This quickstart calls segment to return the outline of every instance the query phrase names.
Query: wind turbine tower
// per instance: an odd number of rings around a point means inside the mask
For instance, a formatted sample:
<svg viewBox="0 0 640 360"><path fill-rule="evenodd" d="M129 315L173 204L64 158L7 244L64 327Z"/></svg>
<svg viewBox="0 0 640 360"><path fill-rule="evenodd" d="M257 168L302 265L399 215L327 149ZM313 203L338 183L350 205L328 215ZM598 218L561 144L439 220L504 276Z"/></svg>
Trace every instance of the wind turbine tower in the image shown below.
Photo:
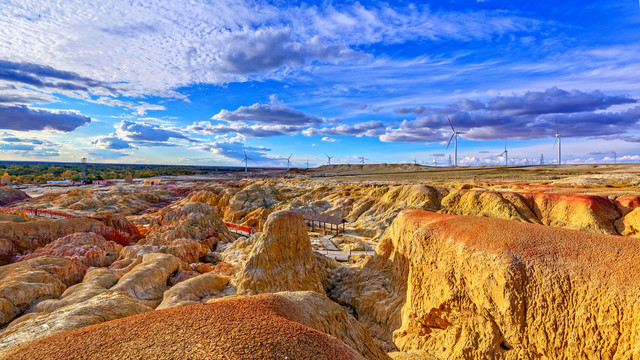
<svg viewBox="0 0 640 360"><path fill-rule="evenodd" d="M614 156L614 164L617 164L617 155L616 151L612 151L612 152Z"/></svg>
<svg viewBox="0 0 640 360"><path fill-rule="evenodd" d="M544 165L544 156L545 155L541 154L540 159L540 165Z"/></svg>
<svg viewBox="0 0 640 360"><path fill-rule="evenodd" d="M509 165L508 164L508 153L506 145L506 142L505 144L505 150L500 154L505 156L505 166Z"/></svg>
<svg viewBox="0 0 640 360"><path fill-rule="evenodd" d="M307 160L306 163L306 167L308 170L309 166L309 160Z"/></svg>
<svg viewBox="0 0 640 360"><path fill-rule="evenodd" d="M248 160L250 160L251 159L247 157L246 151L244 151L244 159L240 162L242 163L240 164L245 163L245 173L249 172L248 171Z"/></svg>
<svg viewBox="0 0 640 360"><path fill-rule="evenodd" d="M554 148L557 142L558 148L558 165L560 165L562 164L561 159L561 135L559 134L558 127L557 118L556 121L556 132L555 137L556 139L554 143Z"/></svg>
<svg viewBox="0 0 640 360"><path fill-rule="evenodd" d="M328 160L328 165L331 165L331 159L334 157L331 157L327 154L325 153L326 156Z"/></svg>
<svg viewBox="0 0 640 360"><path fill-rule="evenodd" d="M292 154L290 154L290 155L287 159L287 168L290 169L290 160L292 156Z"/></svg>
<svg viewBox="0 0 640 360"><path fill-rule="evenodd" d="M456 131L452 124L452 123L448 115L447 116L449 123L452 130L452 134L447 146L447 150L450 145L451 141L454 140L454 166L458 166L457 159L457 148L458 136L464 134L466 134L466 132L460 132Z"/></svg>

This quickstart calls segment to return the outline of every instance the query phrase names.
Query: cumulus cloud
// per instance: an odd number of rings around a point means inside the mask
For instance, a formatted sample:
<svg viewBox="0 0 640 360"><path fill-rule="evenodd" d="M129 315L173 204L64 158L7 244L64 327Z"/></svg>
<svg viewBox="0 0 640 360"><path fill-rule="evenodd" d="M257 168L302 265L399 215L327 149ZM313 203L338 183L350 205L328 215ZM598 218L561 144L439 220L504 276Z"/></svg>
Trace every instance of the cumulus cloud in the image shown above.
<svg viewBox="0 0 640 360"><path fill-rule="evenodd" d="M379 139L388 142L419 142L446 141L451 132L447 119L448 115L457 130L466 132L464 138L475 140L516 139L530 139L554 136L557 122L560 134L564 137L582 137L616 135L621 135L638 127L640 119L640 106L617 112L603 112L614 105L638 103L638 100L625 96L609 96L597 91L587 93L576 90L566 91L554 87L542 92L528 92L508 97L496 97L485 102L474 100L463 100L442 108L425 108L416 120L404 120L398 125L389 129Z"/></svg>
<svg viewBox="0 0 640 360"><path fill-rule="evenodd" d="M243 137L236 137L222 136L217 138L217 141L210 143L203 143L198 146L199 150L212 153L233 161L237 161L239 163L243 160L246 152L249 161L249 167L253 163L274 160L266 154L272 150L265 147L259 147L245 146Z"/></svg>
<svg viewBox="0 0 640 360"><path fill-rule="evenodd" d="M242 106L232 112L224 109L212 117L213 120L225 121L230 123L239 122L272 125L284 125L313 126L318 125L326 122L329 123L340 121L337 119L328 119L306 114L303 112L280 103L272 104L261 104L257 103L250 106Z"/></svg>
<svg viewBox="0 0 640 360"><path fill-rule="evenodd" d="M367 122L359 123L352 125L339 125L334 127L312 128L305 129L302 133L306 136L322 135L337 136L349 135L354 136L378 136L384 134L384 124L379 121L369 121Z"/></svg>
<svg viewBox="0 0 640 360"><path fill-rule="evenodd" d="M353 60L363 57L363 54L353 50L342 44L328 44L316 35L307 41L301 42L294 39L289 29L280 29L267 28L256 30L245 30L241 32L232 34L228 41L229 45L220 61L220 69L224 72L236 74L257 74L287 66L298 66L314 60L333 63L343 60Z"/></svg>
<svg viewBox="0 0 640 360"><path fill-rule="evenodd" d="M395 113L402 115L410 114L419 115L423 113L426 109L424 106L413 106L415 107L403 108L399 108L395 109Z"/></svg>
<svg viewBox="0 0 640 360"><path fill-rule="evenodd" d="M55 110L31 108L23 105L11 106L6 106L0 105L0 128L3 129L23 131L40 130L52 130L64 132L70 132L81 126L91 122L91 118L71 110Z"/></svg>
<svg viewBox="0 0 640 360"><path fill-rule="evenodd" d="M321 141L328 142L335 142L340 141L334 138L327 137L323 137L321 140Z"/></svg>
<svg viewBox="0 0 640 360"><path fill-rule="evenodd" d="M172 145L167 143L171 139L177 139L195 141L195 140L188 138L185 132L177 128L166 128L153 124L145 122L136 122L125 120L123 120L115 126L116 130L115 135L120 139L153 146L162 146L165 144Z"/></svg>
<svg viewBox="0 0 640 360"><path fill-rule="evenodd" d="M250 106L242 106L235 110L231 111L223 109L211 118L219 123L204 121L195 123L187 127L188 131L204 134L236 134L246 137L260 138L285 135L294 135L311 126L323 124L329 124L341 121L340 119L318 117L287 106L277 101L276 97L272 95L270 104L261 104L257 103Z"/></svg>
<svg viewBox="0 0 640 360"><path fill-rule="evenodd" d="M121 150L135 148L128 142L119 138L113 134L107 136L97 137L90 143L102 149L115 150Z"/></svg>
<svg viewBox="0 0 640 360"><path fill-rule="evenodd" d="M102 82L96 81L86 77L81 76L75 72L63 71L48 66L25 62L13 62L4 60L0 60L0 80L28 85L40 88L48 88L61 90L78 91L89 91L89 89L99 87L107 90L114 93L116 90Z"/></svg>

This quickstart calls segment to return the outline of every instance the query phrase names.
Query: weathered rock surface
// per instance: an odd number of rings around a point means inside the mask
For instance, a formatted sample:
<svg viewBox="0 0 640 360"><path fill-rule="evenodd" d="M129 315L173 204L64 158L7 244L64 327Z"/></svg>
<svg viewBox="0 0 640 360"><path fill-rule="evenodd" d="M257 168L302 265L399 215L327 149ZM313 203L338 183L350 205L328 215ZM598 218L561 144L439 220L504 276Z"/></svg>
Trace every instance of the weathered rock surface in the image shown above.
<svg viewBox="0 0 640 360"><path fill-rule="evenodd" d="M158 213L157 220L151 225L146 239L139 242L140 245L165 245L170 243L175 240L183 238L204 241L208 241L209 248L220 241L230 241L236 239L230 233L218 215L217 210L210 205L199 202L188 202L161 209Z"/></svg>
<svg viewBox="0 0 640 360"><path fill-rule="evenodd" d="M269 292L309 290L324 293L324 287L325 271L313 254L305 223L299 214L289 211L280 211L271 214L265 225L264 231L257 236L247 260L242 269L238 274L235 283L239 294L253 294Z"/></svg>
<svg viewBox="0 0 640 360"><path fill-rule="evenodd" d="M36 249L64 236L79 232L98 232L105 228L105 225L98 221L84 218L73 218L69 219L51 219L23 222L0 222L0 264L7 263L10 261L12 256Z"/></svg>
<svg viewBox="0 0 640 360"><path fill-rule="evenodd" d="M0 189L0 206L6 206L15 202L16 202L31 198L27 194L20 190L16 189L6 186L2 186Z"/></svg>
<svg viewBox="0 0 640 360"><path fill-rule="evenodd" d="M71 260L52 257L42 257L35 259L29 260L0 267L0 326L5 324L37 302L41 300L59 297L67 287L81 281L85 268L81 265L77 265Z"/></svg>
<svg viewBox="0 0 640 360"><path fill-rule="evenodd" d="M158 306L156 310L178 306L193 305L191 304L203 303L212 298L220 297L220 293L227 285L231 279L230 277L222 276L211 273L205 273L178 283L164 293L162 302Z"/></svg>
<svg viewBox="0 0 640 360"><path fill-rule="evenodd" d="M68 305L77 304L81 303L107 291L118 282L123 273L123 270L117 270L101 268L97 268L89 271L85 275L83 281L68 288L62 294L59 299L55 299L45 300L38 303L32 308L34 312L48 313Z"/></svg>
<svg viewBox="0 0 640 360"><path fill-rule="evenodd" d="M63 237L50 243L27 254L20 259L21 261L44 256L52 256L62 258L66 258L73 261L77 264L81 264L87 267L107 267L117 259L122 248L122 246L110 241L105 240L103 237L93 233L75 233Z"/></svg>
<svg viewBox="0 0 640 360"><path fill-rule="evenodd" d="M614 203L605 197L585 195L574 195L542 193L536 193L527 195L531 207L542 224L552 226L574 229L606 234L617 234L614 222L621 216Z"/></svg>
<svg viewBox="0 0 640 360"><path fill-rule="evenodd" d="M154 207L163 206L179 198L180 194L167 188L149 187L119 185L110 187L105 191L95 191L91 189L73 189L65 193L48 193L35 198L24 201L19 205L26 207L43 209L68 210L81 214L116 213L123 216L136 214Z"/></svg>
<svg viewBox="0 0 640 360"><path fill-rule="evenodd" d="M640 325L640 279L630 270L640 268L640 244L634 239L595 234L502 220L476 217L443 215L422 211L410 210L402 213L384 235L377 252L392 261L397 274L406 274L407 284L406 300L402 312L402 325L394 334L394 343L402 351L421 350L439 358L497 358L516 359L544 357L549 358L633 358L639 356L640 333L634 330Z"/></svg>
<svg viewBox="0 0 640 360"><path fill-rule="evenodd" d="M0 354L9 351L13 347L56 333L68 330L80 328L153 310L127 294L120 292L99 294L86 301L62 307L50 313L35 314L27 319L9 325L0 335Z"/></svg>
<svg viewBox="0 0 640 360"><path fill-rule="evenodd" d="M129 259L142 256L146 254L155 253L164 253L173 255L187 263L194 263L209 252L210 252L210 248L205 244L199 241L190 239L177 239L169 242L165 245L134 245L125 247L120 254L120 259Z"/></svg>
<svg viewBox="0 0 640 360"><path fill-rule="evenodd" d="M335 337L317 331L296 321L299 316L290 307L293 301L287 301L286 296L275 294L253 296L219 300L212 304L175 307L136 315L96 325L59 333L17 346L0 355L0 359L18 360L23 359L84 359L88 358L111 359L139 358L150 359L192 359L215 358L252 359L365 359L362 355ZM374 359L384 359L385 353L375 353ZM139 350L144 348L144 355Z"/></svg>
<svg viewBox="0 0 640 360"><path fill-rule="evenodd" d="M141 263L137 265L121 277L117 284L110 289L112 291L122 291L141 301L146 305L152 307L159 305L163 298L163 294L167 289L167 279L178 269L179 263L178 259L173 255L158 253L153 253L144 255Z"/></svg>

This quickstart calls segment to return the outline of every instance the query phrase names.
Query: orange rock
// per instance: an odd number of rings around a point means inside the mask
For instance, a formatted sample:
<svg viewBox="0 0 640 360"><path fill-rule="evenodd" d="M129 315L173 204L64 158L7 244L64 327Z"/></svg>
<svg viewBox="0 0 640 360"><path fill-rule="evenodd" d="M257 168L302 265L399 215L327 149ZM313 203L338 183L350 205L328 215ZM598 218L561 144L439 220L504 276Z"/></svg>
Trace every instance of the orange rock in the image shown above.
<svg viewBox="0 0 640 360"><path fill-rule="evenodd" d="M290 319L294 316L287 307L289 303L276 294L217 301L213 304L184 306L149 312L78 329L58 333L15 347L0 356L2 360L77 359L95 358L105 360L138 357L150 359L295 359L365 359L360 354L335 337L320 332Z"/></svg>

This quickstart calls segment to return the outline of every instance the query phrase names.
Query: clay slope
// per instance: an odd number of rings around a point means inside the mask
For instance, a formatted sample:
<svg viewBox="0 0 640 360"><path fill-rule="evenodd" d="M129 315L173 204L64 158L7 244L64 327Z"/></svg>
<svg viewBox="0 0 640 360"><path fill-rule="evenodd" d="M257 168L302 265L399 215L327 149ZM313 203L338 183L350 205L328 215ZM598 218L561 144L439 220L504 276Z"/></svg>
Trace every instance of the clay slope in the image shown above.
<svg viewBox="0 0 640 360"><path fill-rule="evenodd" d="M8 263L14 255L27 251L36 249L64 236L78 232L100 232L106 228L102 223L96 220L83 218L73 218L69 219L51 219L23 222L12 222L6 221L0 222L0 265Z"/></svg>
<svg viewBox="0 0 640 360"><path fill-rule="evenodd" d="M20 190L12 188L7 186L2 186L4 187L0 187L0 206L5 206L18 201L19 201L31 198L27 194Z"/></svg>
<svg viewBox="0 0 640 360"><path fill-rule="evenodd" d="M402 351L421 350L439 358L498 358L513 359L544 358L634 358L640 356L640 332L640 279L636 273L640 266L640 244L634 239L611 236L488 218L445 215L409 209L400 214L382 238L377 250L381 257L391 262L396 274L406 276L407 286L406 301L402 311L402 327L394 332L394 343Z"/></svg>
<svg viewBox="0 0 640 360"><path fill-rule="evenodd" d="M286 295L273 294L220 300L208 305L194 305L149 312L96 325L59 333L13 348L10 352L0 355L0 359L85 359L90 358L105 359L260 359L365 359L359 353L334 337L313 329L298 322L299 314L295 314L296 307L291 308L292 300L288 300ZM386 358L385 354L371 358Z"/></svg>

